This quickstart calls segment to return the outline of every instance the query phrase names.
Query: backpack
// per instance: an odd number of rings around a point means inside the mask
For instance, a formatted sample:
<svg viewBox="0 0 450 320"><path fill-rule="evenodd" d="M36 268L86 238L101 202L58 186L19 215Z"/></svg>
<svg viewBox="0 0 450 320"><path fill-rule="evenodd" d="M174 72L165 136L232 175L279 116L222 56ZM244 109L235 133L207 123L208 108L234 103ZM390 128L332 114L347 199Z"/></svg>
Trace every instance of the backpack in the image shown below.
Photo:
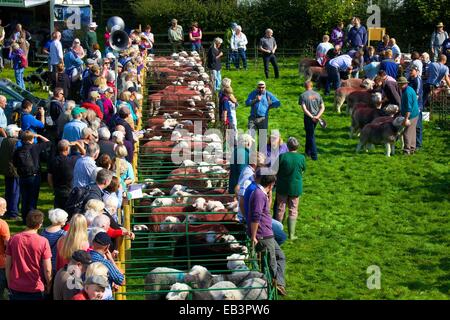
<svg viewBox="0 0 450 320"><path fill-rule="evenodd" d="M20 54L19 57L20 61L19 63L22 68L27 68L28 66L28 61L25 55L24 54Z"/></svg>
<svg viewBox="0 0 450 320"><path fill-rule="evenodd" d="M86 201L87 200L91 190L91 186L86 186L84 187L76 187L72 189L69 195L65 205L65 210L69 215L71 217L75 214L84 212L84 208Z"/></svg>
<svg viewBox="0 0 450 320"><path fill-rule="evenodd" d="M20 177L28 177L33 175L37 173L38 170L35 167L35 166L31 153L29 149L25 149L22 145L22 147L20 147L14 152L13 157L13 163L16 168L17 168L17 172Z"/></svg>

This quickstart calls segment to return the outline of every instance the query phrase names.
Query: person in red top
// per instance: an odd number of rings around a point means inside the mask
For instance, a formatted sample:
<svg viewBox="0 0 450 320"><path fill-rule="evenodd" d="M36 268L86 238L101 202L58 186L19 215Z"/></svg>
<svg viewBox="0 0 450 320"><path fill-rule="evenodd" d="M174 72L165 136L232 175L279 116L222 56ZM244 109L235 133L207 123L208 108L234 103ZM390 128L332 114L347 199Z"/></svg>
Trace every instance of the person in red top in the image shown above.
<svg viewBox="0 0 450 320"><path fill-rule="evenodd" d="M4 220L0 219L0 300L4 300L4 292L7 288L7 284L5 270L6 255L5 253L6 247L10 238L10 232L8 224ZM5 214L7 207L7 203L5 199L0 197L0 218Z"/></svg>
<svg viewBox="0 0 450 320"><path fill-rule="evenodd" d="M89 100L83 103L81 107L87 109L93 110L96 114L99 119L102 120L103 120L103 114L100 108L96 103L97 100L100 99L100 94L96 91L91 91L89 94Z"/></svg>
<svg viewBox="0 0 450 320"><path fill-rule="evenodd" d="M84 289L74 296L73 296L72 300L102 300L105 290L108 286L108 279L103 276L93 276L87 278L85 282Z"/></svg>
<svg viewBox="0 0 450 320"><path fill-rule="evenodd" d="M42 225L44 220L44 214L38 210L33 210L26 216L26 230L15 235L9 241L6 251L6 264L5 268L8 285L10 292L10 300L44 300L44 292L49 293L51 285L52 270L51 259L51 250L47 239L39 235L38 232Z"/></svg>

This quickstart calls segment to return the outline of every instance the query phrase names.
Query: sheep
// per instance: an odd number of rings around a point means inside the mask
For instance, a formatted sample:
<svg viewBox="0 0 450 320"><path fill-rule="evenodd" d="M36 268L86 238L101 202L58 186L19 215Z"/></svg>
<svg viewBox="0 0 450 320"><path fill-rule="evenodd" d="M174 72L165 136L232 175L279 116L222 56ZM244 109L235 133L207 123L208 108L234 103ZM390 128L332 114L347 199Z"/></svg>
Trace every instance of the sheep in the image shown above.
<svg viewBox="0 0 450 320"><path fill-rule="evenodd" d="M186 300L189 294L190 290L192 290L192 288L186 284L177 282L170 287L170 292L166 294L166 299L169 300Z"/></svg>
<svg viewBox="0 0 450 320"><path fill-rule="evenodd" d="M160 207L171 206L175 204L175 202L173 198L157 198L152 202L151 206L154 207Z"/></svg>
<svg viewBox="0 0 450 320"><path fill-rule="evenodd" d="M147 231L149 230L147 226L145 225L135 225L134 227L133 225L133 230L136 231Z"/></svg>
<svg viewBox="0 0 450 320"><path fill-rule="evenodd" d="M196 210L201 212L206 210L206 199L205 199L201 197L199 198L197 198L192 205Z"/></svg>
<svg viewBox="0 0 450 320"><path fill-rule="evenodd" d="M173 232L176 225L180 223L180 220L177 218L173 216L167 216L161 224L160 227L160 231L163 232Z"/></svg>
<svg viewBox="0 0 450 320"><path fill-rule="evenodd" d="M238 201L232 201L234 202L230 202L225 205L227 210L234 212L238 212Z"/></svg>
<svg viewBox="0 0 450 320"><path fill-rule="evenodd" d="M267 282L265 279L261 278L252 278L244 281L240 286L243 300L267 300L268 298L268 287Z"/></svg>
<svg viewBox="0 0 450 320"><path fill-rule="evenodd" d="M190 283L192 288L204 289L209 287L211 284L213 278L212 274L208 271L208 269L202 266L198 265L194 265L189 272L185 275L184 279L186 283Z"/></svg>
<svg viewBox="0 0 450 320"><path fill-rule="evenodd" d="M229 281L221 281L208 288L212 291L209 291L209 292L213 300L242 300L243 298L242 294L239 288L233 283Z"/></svg>
<svg viewBox="0 0 450 320"><path fill-rule="evenodd" d="M228 262L227 263L227 268L230 270L248 270L248 268L245 263L244 259L246 259L246 256L244 255L237 254L233 254L227 257Z"/></svg>
<svg viewBox="0 0 450 320"><path fill-rule="evenodd" d="M163 295L159 291L169 290L171 286L177 282L184 282L186 274L179 270L171 268L161 267L157 267L148 274L145 279L145 291L152 291L152 293L146 295L146 300L156 300L160 299Z"/></svg>
<svg viewBox="0 0 450 320"><path fill-rule="evenodd" d="M208 201L206 207L206 211L211 212L216 212L220 210L225 210L225 208L223 204L219 201L210 201L212 200Z"/></svg>
<svg viewBox="0 0 450 320"><path fill-rule="evenodd" d="M164 122L163 128L166 127L173 127L177 125L178 123L179 122L175 119L168 118L170 119L166 119Z"/></svg>
<svg viewBox="0 0 450 320"><path fill-rule="evenodd" d="M160 141L162 138L162 136L154 136L152 137L148 140L155 141Z"/></svg>

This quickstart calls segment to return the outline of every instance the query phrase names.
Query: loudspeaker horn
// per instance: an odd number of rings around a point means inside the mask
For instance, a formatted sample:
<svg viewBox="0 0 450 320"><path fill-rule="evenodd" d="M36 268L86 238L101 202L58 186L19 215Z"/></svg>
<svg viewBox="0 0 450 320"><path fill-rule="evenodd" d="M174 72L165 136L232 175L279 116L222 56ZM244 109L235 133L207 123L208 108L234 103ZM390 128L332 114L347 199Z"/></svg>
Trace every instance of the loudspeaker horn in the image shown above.
<svg viewBox="0 0 450 320"><path fill-rule="evenodd" d="M109 41L111 48L117 51L121 51L127 49L129 45L129 39L128 35L125 31L117 29L114 26L110 35Z"/></svg>
<svg viewBox="0 0 450 320"><path fill-rule="evenodd" d="M109 18L107 22L107 31L109 32L113 32L113 27L118 26L119 28L119 30L124 30L125 26L125 22L124 21L121 17L116 16L112 16L114 17Z"/></svg>

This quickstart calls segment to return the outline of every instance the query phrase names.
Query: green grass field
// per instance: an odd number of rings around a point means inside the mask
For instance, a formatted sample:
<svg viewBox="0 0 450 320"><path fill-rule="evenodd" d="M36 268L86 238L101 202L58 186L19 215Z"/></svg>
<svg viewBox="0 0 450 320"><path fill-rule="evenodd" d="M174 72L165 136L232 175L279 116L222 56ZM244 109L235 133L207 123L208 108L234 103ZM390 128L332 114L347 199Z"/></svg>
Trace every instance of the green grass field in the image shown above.
<svg viewBox="0 0 450 320"><path fill-rule="evenodd" d="M449 132L439 129L434 122L425 122L424 148L412 156L404 156L400 153L390 158L384 157L384 147L379 146L367 153L355 154L357 139L349 139L348 134L350 119L346 114L338 115L332 108L332 97L326 99L326 109L324 117L328 123L328 128L315 130L319 152L319 161L307 161L307 169L304 178L304 193L300 200L299 219L297 225L298 240L285 243L282 247L287 257L287 281L288 299L448 299L450 292L450 227L448 215L450 211ZM281 79L267 79L267 88L281 100L283 106L270 112L270 129L279 129L285 141L289 136L297 136L303 147L304 141L303 114L297 103L299 94L304 90L297 71L297 59L284 59L280 61ZM221 75L232 78L232 86L240 104L238 111L239 128L246 128L249 109L244 106L247 95L263 77L262 64L259 60L257 68L252 62L248 71L223 71ZM368 266L377 265L381 271L381 290L368 290L366 283ZM41 189L39 208L46 212L51 207L52 196L45 182ZM12 224L12 231L17 232L21 228L16 224ZM3 182L0 182L0 194L3 194Z"/></svg>

